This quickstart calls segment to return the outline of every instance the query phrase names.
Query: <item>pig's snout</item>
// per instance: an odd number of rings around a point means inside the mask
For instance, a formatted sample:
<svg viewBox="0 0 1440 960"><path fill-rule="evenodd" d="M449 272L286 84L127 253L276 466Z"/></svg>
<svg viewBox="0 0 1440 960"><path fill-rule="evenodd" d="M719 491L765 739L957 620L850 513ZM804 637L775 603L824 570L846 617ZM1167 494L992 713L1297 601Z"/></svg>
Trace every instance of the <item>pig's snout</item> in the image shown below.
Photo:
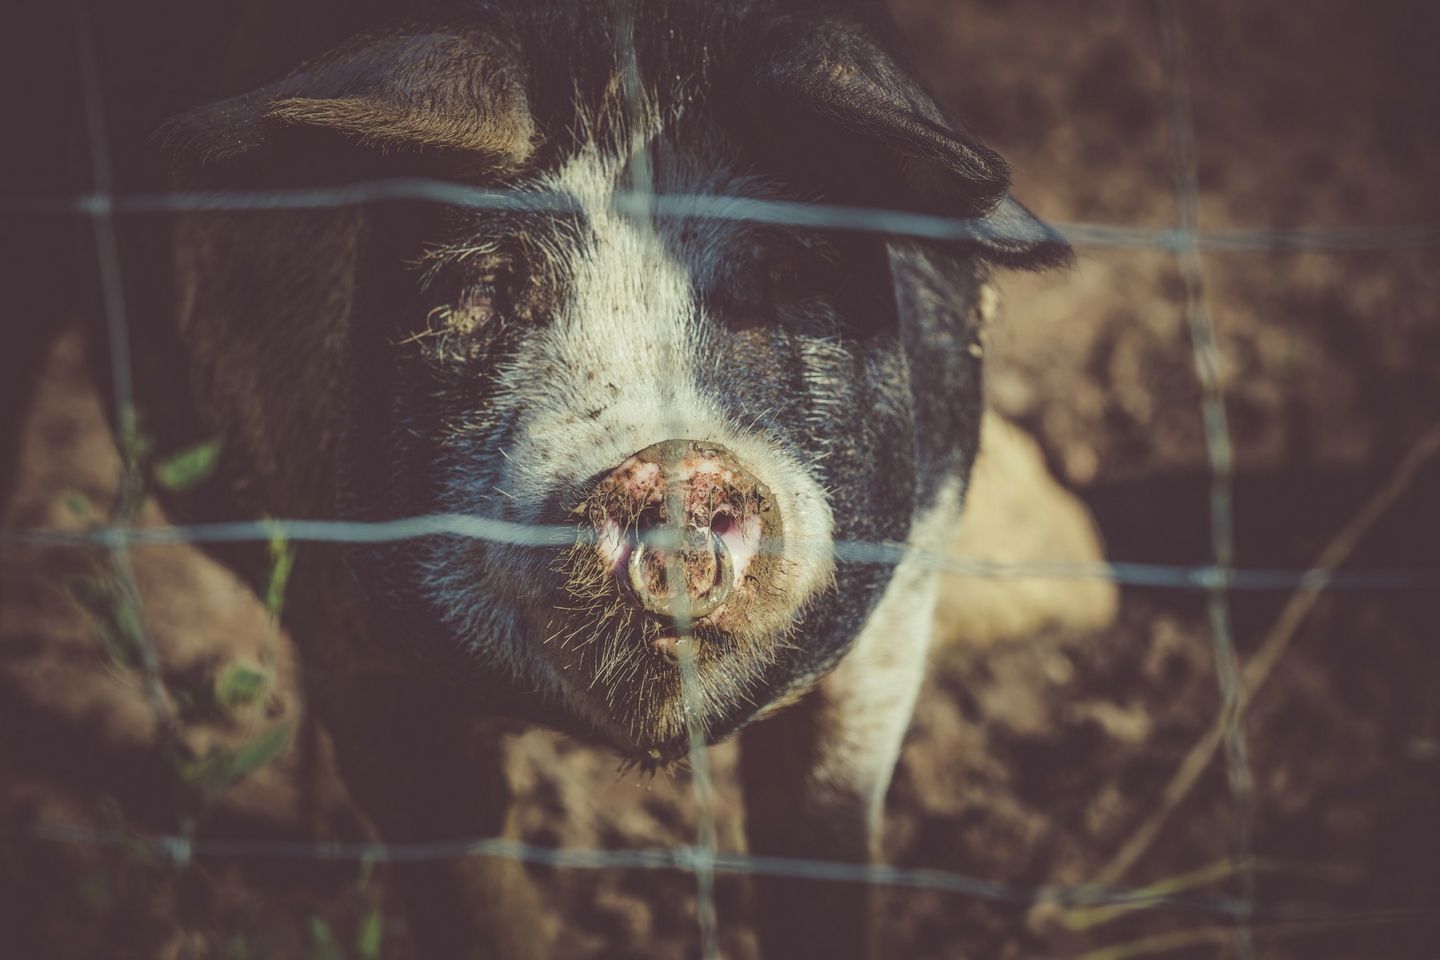
<svg viewBox="0 0 1440 960"><path fill-rule="evenodd" d="M734 564L724 539L710 529L688 528L680 535L678 546L672 549L658 548L644 539L647 531L641 531L642 540L633 546L627 565L628 585L633 595L643 607L653 613L677 619L706 617L720 607L728 598L734 586Z"/></svg>
<svg viewBox="0 0 1440 960"><path fill-rule="evenodd" d="M597 548L607 569L629 601L652 614L676 621L707 619L723 628L725 608L767 564L755 562L764 548L780 537L780 516L770 490L745 468L729 450L719 444L692 440L665 440L639 451L602 478L587 501L586 512L595 529Z"/></svg>

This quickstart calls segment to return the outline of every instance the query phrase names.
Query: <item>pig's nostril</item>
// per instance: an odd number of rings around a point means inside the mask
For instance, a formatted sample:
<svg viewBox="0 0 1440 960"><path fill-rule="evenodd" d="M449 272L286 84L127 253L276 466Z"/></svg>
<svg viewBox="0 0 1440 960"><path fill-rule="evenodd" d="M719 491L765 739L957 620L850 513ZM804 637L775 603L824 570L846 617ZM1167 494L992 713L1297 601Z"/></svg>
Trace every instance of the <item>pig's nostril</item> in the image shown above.
<svg viewBox="0 0 1440 960"><path fill-rule="evenodd" d="M711 529L717 537L721 538L733 528L735 524L733 516L727 512L722 511L715 514L712 519L710 525Z"/></svg>
<svg viewBox="0 0 1440 960"><path fill-rule="evenodd" d="M692 528L683 534L678 550L651 547L641 540L632 550L626 567L631 591L645 609L658 615L679 619L698 619L715 611L728 599L733 587L734 567L728 544L710 528ZM680 583L674 582L678 573Z"/></svg>
<svg viewBox="0 0 1440 960"><path fill-rule="evenodd" d="M666 521L666 514L662 502L645 506L636 519L637 529L646 530L663 526Z"/></svg>

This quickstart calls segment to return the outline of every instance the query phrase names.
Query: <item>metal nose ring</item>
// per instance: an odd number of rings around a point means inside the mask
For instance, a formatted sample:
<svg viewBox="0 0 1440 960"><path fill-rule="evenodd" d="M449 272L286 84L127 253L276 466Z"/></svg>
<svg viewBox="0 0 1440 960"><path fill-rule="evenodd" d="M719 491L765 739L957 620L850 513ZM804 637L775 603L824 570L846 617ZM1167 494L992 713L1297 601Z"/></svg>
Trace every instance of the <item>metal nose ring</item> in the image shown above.
<svg viewBox="0 0 1440 960"><path fill-rule="evenodd" d="M684 585L670 584L667 572L667 587L672 588L658 594L649 589L645 567L647 547L643 541L636 544L631 553L627 566L628 579L632 590L643 606L652 613L673 618L680 614L694 620L706 616L721 606L729 597L733 588L734 568L730 550L724 539L707 527L702 529L691 528L683 537L682 548L709 551L716 559L716 574L714 583L696 597L689 597Z"/></svg>

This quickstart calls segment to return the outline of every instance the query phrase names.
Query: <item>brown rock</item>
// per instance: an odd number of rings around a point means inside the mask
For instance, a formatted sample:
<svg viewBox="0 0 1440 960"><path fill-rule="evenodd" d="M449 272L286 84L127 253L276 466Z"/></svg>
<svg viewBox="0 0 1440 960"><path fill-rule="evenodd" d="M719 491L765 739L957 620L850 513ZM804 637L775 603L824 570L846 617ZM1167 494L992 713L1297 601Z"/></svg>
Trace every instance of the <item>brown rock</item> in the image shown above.
<svg viewBox="0 0 1440 960"><path fill-rule="evenodd" d="M1050 476L1038 445L1020 429L995 415L988 415L982 427L982 442L963 518L947 550L955 558L1012 566L1030 564L1096 564L1104 561L1104 549L1095 522L1084 504ZM1020 576L980 576L946 572L942 577L937 614L937 644L962 644L981 647L1008 640L1025 638L1047 629L1075 632L1100 631L1112 623L1117 609L1117 587L1105 579Z"/></svg>

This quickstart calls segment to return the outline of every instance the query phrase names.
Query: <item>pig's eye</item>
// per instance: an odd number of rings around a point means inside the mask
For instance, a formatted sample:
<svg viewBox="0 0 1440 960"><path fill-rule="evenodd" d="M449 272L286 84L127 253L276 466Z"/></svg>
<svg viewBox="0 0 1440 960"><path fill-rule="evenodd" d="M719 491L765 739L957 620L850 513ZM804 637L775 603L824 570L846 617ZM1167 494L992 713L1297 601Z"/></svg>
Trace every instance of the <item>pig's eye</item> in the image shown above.
<svg viewBox="0 0 1440 960"><path fill-rule="evenodd" d="M441 304L434 307L426 314L422 327L411 332L403 341L421 343L430 351L448 355L459 345L466 342L474 342L473 338L494 322L494 317L499 310L500 288L487 281L471 281L461 287Z"/></svg>
<svg viewBox="0 0 1440 960"><path fill-rule="evenodd" d="M833 279L831 265L815 259L796 256L773 261L767 266L766 273L767 288L770 300L773 304L782 306L811 300L823 295L830 289Z"/></svg>
<svg viewBox="0 0 1440 960"><path fill-rule="evenodd" d="M448 335L468 336L477 332L489 322L497 308L495 287L481 283L471 283L462 288L454 300L432 311L427 320L427 332L438 332Z"/></svg>
<svg viewBox="0 0 1440 960"><path fill-rule="evenodd" d="M498 305L499 293L499 283L491 277L468 284L462 293L461 301L465 308L480 319L494 313Z"/></svg>

